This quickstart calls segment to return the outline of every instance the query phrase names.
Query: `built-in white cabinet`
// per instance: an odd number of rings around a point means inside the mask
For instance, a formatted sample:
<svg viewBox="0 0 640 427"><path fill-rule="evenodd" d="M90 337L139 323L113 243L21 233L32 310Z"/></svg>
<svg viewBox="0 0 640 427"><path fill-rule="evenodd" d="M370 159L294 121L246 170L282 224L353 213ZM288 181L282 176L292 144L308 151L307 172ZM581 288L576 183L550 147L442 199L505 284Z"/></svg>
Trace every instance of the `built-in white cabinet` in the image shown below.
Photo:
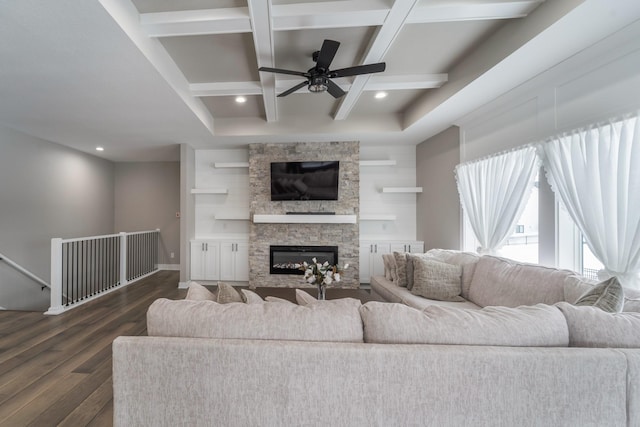
<svg viewBox="0 0 640 427"><path fill-rule="evenodd" d="M359 264L360 272L360 283L370 283L370 277L376 275L384 275L384 264L382 259L382 255L394 252L406 252L419 253L424 252L424 242L412 241L361 241L359 246L360 250Z"/></svg>
<svg viewBox="0 0 640 427"><path fill-rule="evenodd" d="M220 280L237 281L248 281L249 261L249 246L247 242L220 242Z"/></svg>
<svg viewBox="0 0 640 427"><path fill-rule="evenodd" d="M219 244L214 241L197 240L191 242L191 280L219 280L219 259L218 255L219 249Z"/></svg>

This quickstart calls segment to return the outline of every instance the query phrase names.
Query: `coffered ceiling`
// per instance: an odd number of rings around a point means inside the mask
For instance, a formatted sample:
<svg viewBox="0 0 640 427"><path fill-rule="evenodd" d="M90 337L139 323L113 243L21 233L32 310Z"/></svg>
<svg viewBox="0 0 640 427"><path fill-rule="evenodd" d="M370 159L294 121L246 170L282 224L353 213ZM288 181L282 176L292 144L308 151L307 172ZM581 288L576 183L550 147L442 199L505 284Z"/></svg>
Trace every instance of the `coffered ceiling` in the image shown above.
<svg viewBox="0 0 640 427"><path fill-rule="evenodd" d="M105 146L102 156L115 160L155 160L175 158L175 144L186 142L197 148L242 146L250 142L358 140L365 144L416 144L449 127L467 113L640 17L633 0L364 0L62 0L54 2L23 0L0 4L3 24L0 28L0 124L41 138L90 152L98 145ZM341 43L330 69L380 62L387 62L384 73L334 79L347 94L338 100L327 93L310 93L305 86L287 97L276 97L305 78L257 71L260 66L305 71L314 66L312 55L327 38ZM244 103L235 102L238 95L247 99ZM384 99L374 96L385 91Z"/></svg>

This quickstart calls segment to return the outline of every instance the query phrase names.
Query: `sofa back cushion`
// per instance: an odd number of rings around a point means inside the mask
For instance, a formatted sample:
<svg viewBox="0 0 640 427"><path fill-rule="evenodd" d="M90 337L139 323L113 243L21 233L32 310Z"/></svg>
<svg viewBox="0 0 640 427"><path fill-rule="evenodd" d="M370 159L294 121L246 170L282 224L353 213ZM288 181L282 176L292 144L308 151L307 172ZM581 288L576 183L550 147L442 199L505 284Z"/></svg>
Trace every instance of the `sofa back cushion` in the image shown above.
<svg viewBox="0 0 640 427"><path fill-rule="evenodd" d="M569 345L573 347L601 347L624 348L640 348L640 313L609 313L595 307L575 306L566 302L561 302L556 305L565 316L569 331Z"/></svg>
<svg viewBox="0 0 640 427"><path fill-rule="evenodd" d="M149 336L244 339L258 339L314 341L363 342L363 330L361 318L359 313L360 301L355 299L343 299L310 303L305 306L277 303L250 304L238 303L219 304L212 301L202 301L158 299L152 303L147 312L147 328Z"/></svg>
<svg viewBox="0 0 640 427"><path fill-rule="evenodd" d="M437 249L431 249L425 254L436 259L437 260L462 267L462 283L461 296L466 299L469 299L469 290L475 270L476 264L481 258L478 254L453 250Z"/></svg>
<svg viewBox="0 0 640 427"><path fill-rule="evenodd" d="M564 280L574 272L531 264L521 263L508 259L491 256L483 256L476 265L474 273L469 290L468 299L481 307L490 306L497 306L516 307L521 305L554 304L564 300Z"/></svg>
<svg viewBox="0 0 640 427"><path fill-rule="evenodd" d="M569 335L567 325L564 317L557 307L545 305L525 306L516 308L500 307L489 307L478 310L459 309L437 306L430 306L422 310L395 303L367 302L360 309L364 326L364 342L373 343L406 344L442 344L512 346L541 346L568 347Z"/></svg>

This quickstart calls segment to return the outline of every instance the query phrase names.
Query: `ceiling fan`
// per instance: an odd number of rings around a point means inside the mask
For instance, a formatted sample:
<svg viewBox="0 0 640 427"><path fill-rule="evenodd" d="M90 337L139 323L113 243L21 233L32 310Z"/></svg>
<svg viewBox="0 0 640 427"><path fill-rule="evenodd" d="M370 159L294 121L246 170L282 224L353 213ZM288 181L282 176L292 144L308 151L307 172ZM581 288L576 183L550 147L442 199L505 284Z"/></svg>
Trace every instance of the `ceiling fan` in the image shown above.
<svg viewBox="0 0 640 427"><path fill-rule="evenodd" d="M278 95L278 97L284 97L294 92L307 85L310 92L317 93L328 91L334 98L341 98L345 93L338 85L331 80L332 78L343 77L382 72L385 70L386 65L384 62L358 66L349 67L331 71L329 67L340 45L341 42L325 39L320 50L313 53L312 58L316 65L305 72L296 71L265 67L260 67L258 71L264 71L276 73L293 75L305 77L307 80L297 85Z"/></svg>

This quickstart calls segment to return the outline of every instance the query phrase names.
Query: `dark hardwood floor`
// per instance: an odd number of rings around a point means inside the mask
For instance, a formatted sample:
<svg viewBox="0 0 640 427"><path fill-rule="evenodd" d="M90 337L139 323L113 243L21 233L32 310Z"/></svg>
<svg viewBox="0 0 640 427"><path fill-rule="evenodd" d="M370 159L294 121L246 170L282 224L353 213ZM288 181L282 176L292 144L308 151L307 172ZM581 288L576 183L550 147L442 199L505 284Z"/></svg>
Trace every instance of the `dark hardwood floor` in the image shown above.
<svg viewBox="0 0 640 427"><path fill-rule="evenodd" d="M146 335L146 311L156 298L183 299L187 291L178 289L179 273L175 271L160 271L155 274L58 316L47 316L37 312L0 311L0 426L111 426L113 418L112 381L112 340L121 335ZM327 298L355 297L367 302L372 297L367 290L328 289ZM291 300L295 299L295 289L275 288L258 288L256 292L263 297L271 295ZM314 289L306 289L314 296Z"/></svg>
<svg viewBox="0 0 640 427"><path fill-rule="evenodd" d="M111 367L112 363L111 344L116 337L122 335L146 335L146 310L155 299L162 297L173 299L184 298L186 291L177 289L179 274L175 271L160 271L153 275L61 315L49 316L34 312L0 311L0 426L85 426L111 426L113 417L112 384Z"/></svg>

